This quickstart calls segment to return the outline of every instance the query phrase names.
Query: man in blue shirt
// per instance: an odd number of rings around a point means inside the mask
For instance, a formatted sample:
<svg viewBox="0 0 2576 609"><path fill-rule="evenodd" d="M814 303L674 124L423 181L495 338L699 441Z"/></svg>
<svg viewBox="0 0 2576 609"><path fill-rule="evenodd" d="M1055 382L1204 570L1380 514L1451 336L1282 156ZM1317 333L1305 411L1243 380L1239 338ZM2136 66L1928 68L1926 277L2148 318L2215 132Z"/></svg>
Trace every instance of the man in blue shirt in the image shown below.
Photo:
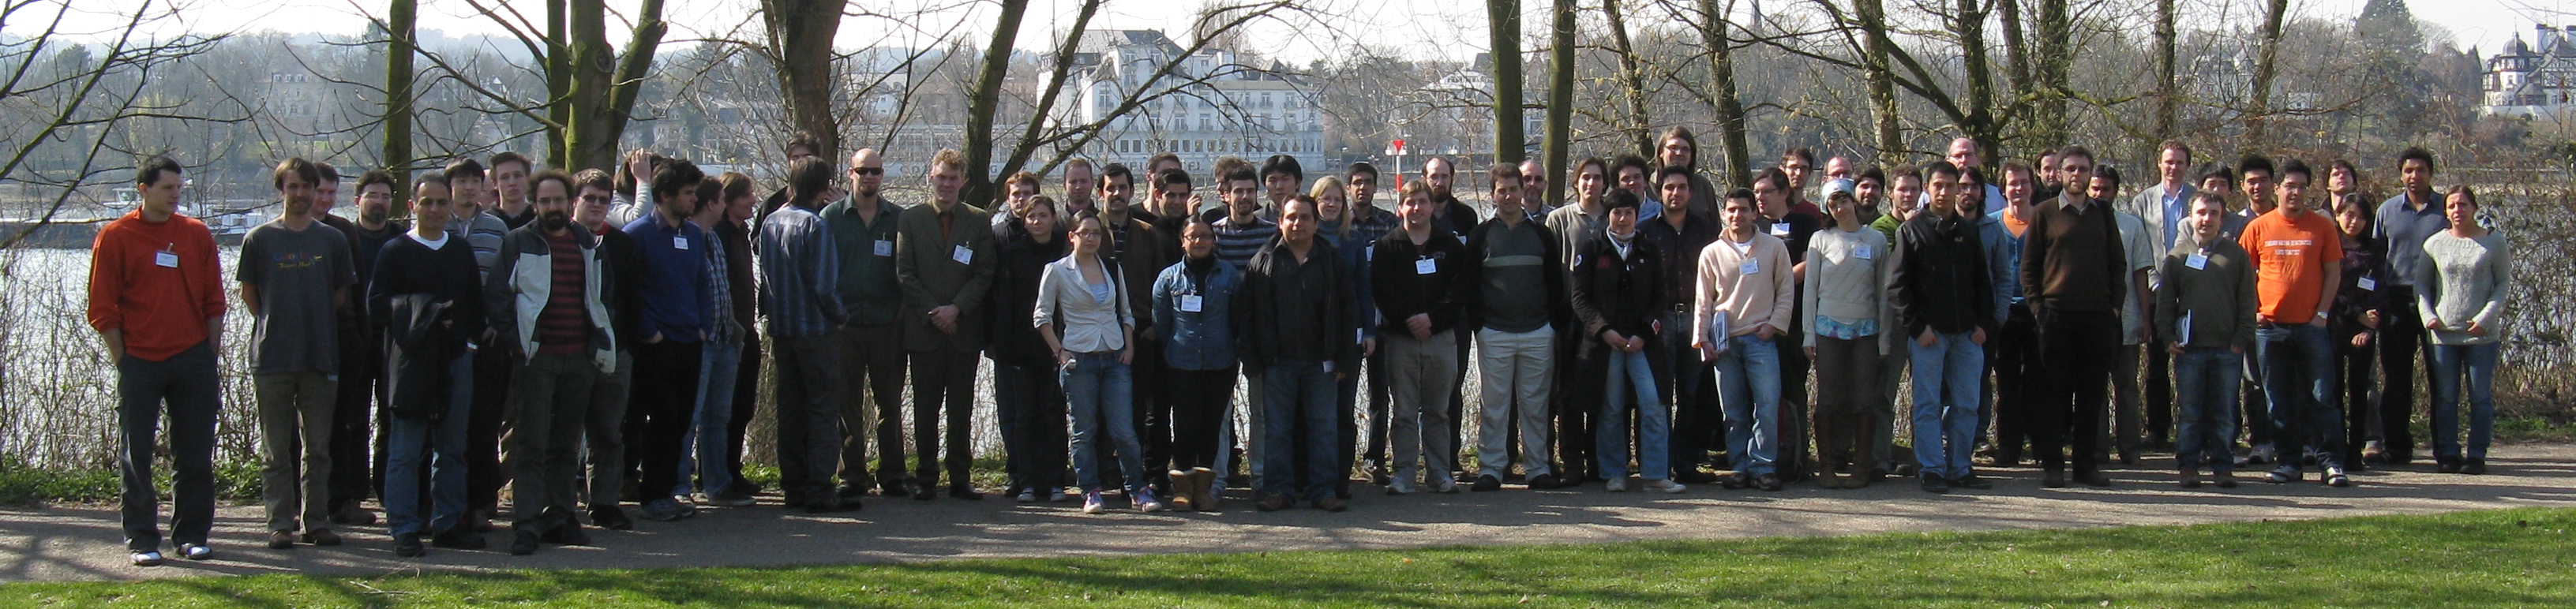
<svg viewBox="0 0 2576 609"><path fill-rule="evenodd" d="M2422 247L2430 236L2450 229L2442 199L2431 184L2436 168L2432 154L2417 146L2401 151L2399 166L2404 192L2382 203L2372 224L2385 248L2392 279L2381 287L2383 302L2413 302L2416 293L2411 281L2420 265L2429 264ZM2373 443L2378 450L2364 449L2363 459L2396 464L2411 463L2414 447L2408 422L2412 413L2416 357L2431 345L2425 344L2425 326L2418 309L2399 306L2383 309L2378 338L2383 387L2379 407L2382 419L2382 439Z"/></svg>
<svg viewBox="0 0 2576 609"><path fill-rule="evenodd" d="M676 485L677 461L692 417L700 370L707 311L712 308L705 249L714 246L703 229L688 220L697 210L696 192L705 175L689 161L675 160L655 172L650 190L655 202L653 213L627 224L622 230L636 241L642 264L639 332L643 341L632 349L637 367L628 415L629 461L640 467L640 488L658 492L643 497L641 510L649 520L670 521L693 515L695 510L666 493Z"/></svg>
<svg viewBox="0 0 2576 609"><path fill-rule="evenodd" d="M2197 191L2189 183L2188 176L2191 160L2190 148L2178 140L2169 140L2160 145L2158 155L2159 182L2143 189L2125 201L2120 210L2144 220L2147 234L2153 237L2153 248L2159 252L2172 251L2180 237L2191 234L2186 222L2190 205ZM2160 449L2169 443L2168 431L2171 426L2172 386L2167 345L2151 337L2146 354L2146 433L2148 442ZM2161 285L2160 268L2150 268L2148 278L2149 292ZM2152 299L2148 299L2149 307L2141 312L2142 318L2153 319Z"/></svg>

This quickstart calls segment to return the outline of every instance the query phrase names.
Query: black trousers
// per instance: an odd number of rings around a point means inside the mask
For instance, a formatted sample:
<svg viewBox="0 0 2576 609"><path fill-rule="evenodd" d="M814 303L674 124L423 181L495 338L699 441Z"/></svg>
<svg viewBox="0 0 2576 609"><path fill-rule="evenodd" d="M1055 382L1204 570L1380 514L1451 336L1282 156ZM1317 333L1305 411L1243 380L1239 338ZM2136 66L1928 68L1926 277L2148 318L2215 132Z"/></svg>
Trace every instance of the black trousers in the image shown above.
<svg viewBox="0 0 2576 609"><path fill-rule="evenodd" d="M2374 420L2379 406L2377 392L2379 385L2372 376L2377 365L2378 348L2375 343L2358 347L2351 345L2351 336L2329 337L2334 343L2334 356L2337 360L2343 399L2346 446L2341 447L2343 463L2356 467L2362 464L2361 452L2379 422Z"/></svg>
<svg viewBox="0 0 2576 609"><path fill-rule="evenodd" d="M757 404L763 359L763 347L758 333L746 329L735 385L735 405ZM729 468L736 485L748 493L757 492L757 488L743 476L743 450L749 427L757 414L757 407L737 407L732 412L728 423L727 450L725 467Z"/></svg>
<svg viewBox="0 0 2576 609"><path fill-rule="evenodd" d="M2429 362L2429 345L2425 344L2425 332L2420 312L2412 305L2397 305L2383 310L2378 339L2381 384L2377 412L2384 447L2391 463L2402 464L2411 462L2415 445L2411 430L2418 362ZM2415 293L2409 286L2390 286L2390 302L2415 303Z"/></svg>
<svg viewBox="0 0 2576 609"><path fill-rule="evenodd" d="M1673 385L1665 391L1671 396L1674 411L1670 420L1669 449L1669 465L1676 478L1687 477L1706 461L1713 437L1722 446L1723 413L1711 368L1701 359L1699 350L1690 345L1692 317L1686 311L1666 314L1660 348L1668 358ZM1561 335L1560 341L1575 337L1570 333Z"/></svg>
<svg viewBox="0 0 2576 609"><path fill-rule="evenodd" d="M1165 359L1162 342L1152 340L1137 340L1131 364L1133 414L1143 460L1143 468L1158 490L1168 490L1168 479L1152 475L1171 468L1173 408L1169 398L1169 368ZM1114 453L1114 442L1105 442L1103 447ZM1118 471L1114 466L1096 471Z"/></svg>
<svg viewBox="0 0 2576 609"><path fill-rule="evenodd" d="M2151 447L2162 447L2169 444L2174 426L2172 418L2173 398L2173 383L2170 366L2171 361L2167 343L2160 340L2149 340L2144 357L2145 378L2144 393L2145 407L2144 436Z"/></svg>
<svg viewBox="0 0 2576 609"><path fill-rule="evenodd" d="M330 452L333 465L328 481L329 505L334 511L363 502L377 487L373 477L380 468L360 465L373 463L384 451L374 449L375 444L371 439L371 424L375 418L375 405L384 371L382 344L374 334L355 328L343 327L339 330L339 379L337 383Z"/></svg>
<svg viewBox="0 0 2576 609"><path fill-rule="evenodd" d="M782 490L790 496L809 501L829 501L834 490L831 474L843 455L841 401L844 388L840 348L834 335L773 337L777 368L776 400L774 421ZM648 486L646 490L668 488Z"/></svg>
<svg viewBox="0 0 2576 609"><path fill-rule="evenodd" d="M130 552L158 551L163 538L159 522L159 498L152 469L164 411L169 419L168 438L173 466L171 536L178 544L207 544L215 514L213 461L216 422L221 408L221 392L216 353L210 343L201 343L162 361L147 361L127 354L116 363L117 373L121 526Z"/></svg>
<svg viewBox="0 0 2576 609"><path fill-rule="evenodd" d="M1172 468L1178 470L1213 466L1221 448L1219 441L1220 426L1230 405L1235 387L1237 371L1231 366L1217 370L1194 370L1168 369L1169 395L1173 415Z"/></svg>
<svg viewBox="0 0 2576 609"><path fill-rule="evenodd" d="M639 496L645 501L666 497L677 484L677 460L687 445L687 434L695 409L698 382L703 362L703 348L701 343L666 341L637 344L633 350L636 367L627 419L629 423L627 460L638 468Z"/></svg>
<svg viewBox="0 0 2576 609"><path fill-rule="evenodd" d="M1560 381L1551 399L1556 426L1556 449L1558 461L1552 468L1562 482L1577 482L1597 479L1596 441L1593 429L1605 396L1606 358L1578 356L1577 339L1558 342L1559 361L1573 364L1556 368Z"/></svg>
<svg viewBox="0 0 2576 609"><path fill-rule="evenodd" d="M464 456L468 472L468 510L497 511L499 489L511 481L511 474L501 461L501 445L504 428L510 413L509 404L512 388L510 380L517 365L506 344L483 345L475 351L473 397L468 417L467 444ZM501 341L518 340L514 337L504 336Z"/></svg>
<svg viewBox="0 0 2576 609"><path fill-rule="evenodd" d="M1382 348L1365 359L1369 427L1363 461L1380 465L1380 471L1389 471L1385 466L1389 459L1389 428L1391 413L1391 393L1392 377L1387 368L1385 352Z"/></svg>
<svg viewBox="0 0 2576 609"><path fill-rule="evenodd" d="M1994 433L1993 448L1998 462L2011 463L2019 462L2033 444L2033 432L2038 416L2033 401L2038 397L2046 373L2041 366L2038 322L2024 305L2010 306L2006 321L1986 344L1993 395L1991 412L1987 415Z"/></svg>
<svg viewBox="0 0 2576 609"><path fill-rule="evenodd" d="M2032 434L2040 463L2051 469L2063 467L2069 458L2065 452L2071 440L2074 464L2079 471L2088 471L2096 466L2094 459L2102 435L2103 413L2108 404L2109 372L2120 344L2118 313L2111 311L2048 311L2040 316L2040 356L2046 377L2039 385L2042 392L2033 401L2038 414Z"/></svg>
<svg viewBox="0 0 2576 609"><path fill-rule="evenodd" d="M972 451L970 429L978 351L941 350L909 352L914 396L914 448L917 456L916 483L926 487L936 486L943 467L941 456L941 412L945 411L946 431L945 471L950 474L950 486L968 485L971 481Z"/></svg>
<svg viewBox="0 0 2576 609"><path fill-rule="evenodd" d="M1781 385L1778 418L1780 432L1776 464L1778 476L1787 481L1804 480L1812 471L1810 405L1807 384L1813 365L1798 341L1784 338L1778 352ZM1803 337L1806 313L1802 304L1793 313L1789 329L1782 337ZM1799 301L1803 304L1803 288Z"/></svg>

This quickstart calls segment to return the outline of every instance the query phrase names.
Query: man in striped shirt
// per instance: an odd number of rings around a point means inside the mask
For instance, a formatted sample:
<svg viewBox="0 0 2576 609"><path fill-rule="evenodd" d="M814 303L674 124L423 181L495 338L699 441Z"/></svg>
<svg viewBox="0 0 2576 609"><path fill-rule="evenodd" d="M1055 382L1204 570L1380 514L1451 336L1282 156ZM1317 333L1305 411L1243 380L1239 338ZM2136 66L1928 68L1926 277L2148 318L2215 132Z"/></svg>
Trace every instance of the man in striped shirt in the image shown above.
<svg viewBox="0 0 2576 609"><path fill-rule="evenodd" d="M787 490L802 497L808 513L852 511L860 509L859 497L837 495L830 477L832 467L842 458L840 395L835 375L842 370L835 332L848 321L837 288L840 261L834 237L818 214L833 171L828 161L811 157L792 162L787 173L789 204L772 213L759 227L755 245L761 305L766 312L777 367L776 430L782 454L801 449L801 458L781 458L782 465L799 470L782 472L787 479L798 481L804 488Z"/></svg>
<svg viewBox="0 0 2576 609"><path fill-rule="evenodd" d="M484 290L491 330L502 338L484 347L483 354L508 354L517 365L509 389L518 409L513 431L515 522L511 554L524 555L537 551L540 540L571 545L588 544L574 515L580 470L579 451L592 389L599 375L613 372L617 361L606 305L595 236L570 226L571 194L576 193L570 176L549 169L531 180L539 219L508 234Z"/></svg>
<svg viewBox="0 0 2576 609"><path fill-rule="evenodd" d="M1239 270L1265 245L1275 238L1279 231L1277 223L1260 217L1262 186L1253 166L1242 160L1230 157L1219 162L1218 183L1219 193L1227 211L1226 216L1212 222L1217 234L1217 259Z"/></svg>

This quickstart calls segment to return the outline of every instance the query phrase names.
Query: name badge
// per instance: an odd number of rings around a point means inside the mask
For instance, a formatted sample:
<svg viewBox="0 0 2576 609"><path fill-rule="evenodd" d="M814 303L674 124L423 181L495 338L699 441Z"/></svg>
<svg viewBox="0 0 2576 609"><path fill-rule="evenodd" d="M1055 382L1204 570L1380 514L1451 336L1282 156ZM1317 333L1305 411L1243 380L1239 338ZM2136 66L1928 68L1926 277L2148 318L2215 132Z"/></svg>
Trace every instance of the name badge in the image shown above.
<svg viewBox="0 0 2576 609"><path fill-rule="evenodd" d="M1861 244L1856 247L1853 253L1855 258L1866 260L1874 258L1874 248L1868 244Z"/></svg>
<svg viewBox="0 0 2576 609"><path fill-rule="evenodd" d="M1417 260L1414 264L1415 271L1419 275L1428 275L1437 273L1437 264L1435 260L1427 258Z"/></svg>
<svg viewBox="0 0 2576 609"><path fill-rule="evenodd" d="M959 264L972 264L974 257L974 253L972 249L962 245L954 246L952 254L952 259Z"/></svg>
<svg viewBox="0 0 2576 609"><path fill-rule="evenodd" d="M1739 270L1740 274L1745 275L1752 275L1760 273L1760 264L1758 259L1747 259L1740 265Z"/></svg>
<svg viewBox="0 0 2576 609"><path fill-rule="evenodd" d="M1322 362L1322 372L1329 373L1334 372L1334 363L1330 361Z"/></svg>
<svg viewBox="0 0 2576 609"><path fill-rule="evenodd" d="M2199 253L2188 254L2185 264L2189 269L2200 270L2205 269L2209 259L2207 255Z"/></svg>
<svg viewBox="0 0 2576 609"><path fill-rule="evenodd" d="M882 257L890 257L894 255L895 245L893 241L887 240L878 240L873 242L874 246L874 255Z"/></svg>
<svg viewBox="0 0 2576 609"><path fill-rule="evenodd" d="M167 251L159 251L154 254L154 265L166 268L178 268L179 264L179 259L174 253Z"/></svg>
<svg viewBox="0 0 2576 609"><path fill-rule="evenodd" d="M689 242L685 236L674 235L673 240L673 247L677 250L690 250Z"/></svg>
<svg viewBox="0 0 2576 609"><path fill-rule="evenodd" d="M2367 291L2375 291L2377 282L2372 278L2366 276L2358 278L2357 285L2360 289Z"/></svg>
<svg viewBox="0 0 2576 609"><path fill-rule="evenodd" d="M1203 312L1203 297L1199 295L1181 295L1179 303L1179 310L1185 312L1196 313Z"/></svg>
<svg viewBox="0 0 2576 609"><path fill-rule="evenodd" d="M1785 237L1789 236L1792 230L1792 225L1787 222L1779 222L1773 224L1771 228L1771 234L1776 237Z"/></svg>

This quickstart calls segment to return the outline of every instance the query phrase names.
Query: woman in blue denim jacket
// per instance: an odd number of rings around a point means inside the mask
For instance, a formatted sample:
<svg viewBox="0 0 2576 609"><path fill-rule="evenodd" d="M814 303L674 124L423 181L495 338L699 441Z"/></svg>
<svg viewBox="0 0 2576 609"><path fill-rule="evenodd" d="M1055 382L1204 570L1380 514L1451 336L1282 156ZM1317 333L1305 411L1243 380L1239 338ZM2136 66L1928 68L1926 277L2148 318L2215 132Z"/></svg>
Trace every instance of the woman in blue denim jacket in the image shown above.
<svg viewBox="0 0 2576 609"><path fill-rule="evenodd" d="M1203 220L1191 219L1179 231L1184 260L1162 270L1153 284L1154 331L1164 346L1164 357L1169 368L1168 389L1174 410L1171 477L1173 509L1202 511L1215 509L1217 497L1213 467L1219 449L1219 427L1233 395L1238 361L1231 318L1233 296L1241 284L1241 271L1215 260L1215 229Z"/></svg>

